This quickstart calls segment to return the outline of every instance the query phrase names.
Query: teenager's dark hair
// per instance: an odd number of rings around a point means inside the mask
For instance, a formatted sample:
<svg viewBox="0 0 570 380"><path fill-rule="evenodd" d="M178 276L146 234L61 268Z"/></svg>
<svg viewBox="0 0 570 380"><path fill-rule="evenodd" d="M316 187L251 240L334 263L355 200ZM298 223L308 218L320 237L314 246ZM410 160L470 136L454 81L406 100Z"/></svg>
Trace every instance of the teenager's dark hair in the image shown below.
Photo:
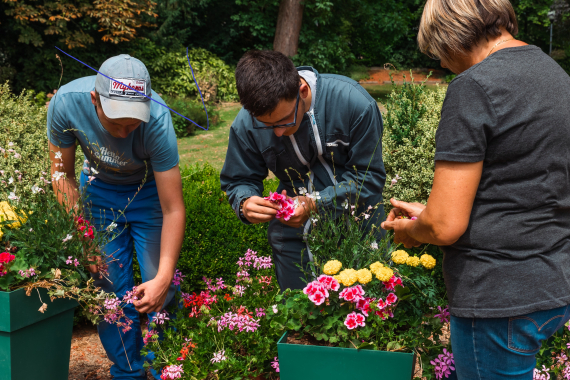
<svg viewBox="0 0 570 380"><path fill-rule="evenodd" d="M292 61L282 53L274 51L262 50L253 50L244 54L238 63L235 73L237 90L243 107L250 112L252 116L257 117L273 111L281 100L293 100L296 98L300 84L300 77Z"/></svg>

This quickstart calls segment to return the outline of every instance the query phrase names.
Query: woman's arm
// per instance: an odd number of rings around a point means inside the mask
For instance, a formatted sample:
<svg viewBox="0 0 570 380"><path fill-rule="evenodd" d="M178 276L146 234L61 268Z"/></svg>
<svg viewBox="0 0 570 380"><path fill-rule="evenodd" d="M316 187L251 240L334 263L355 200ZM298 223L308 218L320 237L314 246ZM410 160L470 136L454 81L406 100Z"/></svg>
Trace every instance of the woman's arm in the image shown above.
<svg viewBox="0 0 570 380"><path fill-rule="evenodd" d="M395 231L395 243L403 243L406 248L417 246L422 243L428 243L441 246L450 245L457 241L464 233L468 226L472 207L479 184L483 166L483 161L468 163L445 161L436 161L432 190L424 211L419 211L417 205L403 202L393 202L397 207L396 211L391 212L386 222L382 223L382 228ZM394 217L399 211L408 216L417 216L417 220L403 219L395 219Z"/></svg>

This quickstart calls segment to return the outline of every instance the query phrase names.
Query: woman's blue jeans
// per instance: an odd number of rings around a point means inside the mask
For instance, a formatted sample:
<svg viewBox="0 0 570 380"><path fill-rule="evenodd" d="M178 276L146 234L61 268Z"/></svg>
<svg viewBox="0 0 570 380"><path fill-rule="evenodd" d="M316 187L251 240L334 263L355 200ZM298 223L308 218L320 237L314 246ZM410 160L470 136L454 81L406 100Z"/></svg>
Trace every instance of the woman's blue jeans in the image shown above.
<svg viewBox="0 0 570 380"><path fill-rule="evenodd" d="M536 366L536 356L541 346L542 342L550 337L570 319L570 305L554 309L539 311L524 315L505 318L467 318L451 317L451 341L455 364L457 379L462 380L533 380L533 371Z"/></svg>
<svg viewBox="0 0 570 380"><path fill-rule="evenodd" d="M107 292L112 292L121 297L134 286L133 269L133 256L136 251L143 283L153 279L158 271L163 217L155 181L149 181L138 191L139 185L117 185L109 184L97 179L87 184L85 174L81 173L81 191L85 192L85 209L98 230L104 230L113 222L117 224L114 231L117 235L104 247L103 252L107 258L109 275L107 279L95 275L95 284ZM144 359L140 354L143 344L139 315L132 304L125 306L125 313L133 322L131 330L124 333L115 325L102 322L98 325L99 336L109 358L113 363L110 371L115 380L142 380L147 378L143 367ZM175 286L171 285L165 304L171 303L174 298ZM153 319L154 313L150 313L148 319Z"/></svg>

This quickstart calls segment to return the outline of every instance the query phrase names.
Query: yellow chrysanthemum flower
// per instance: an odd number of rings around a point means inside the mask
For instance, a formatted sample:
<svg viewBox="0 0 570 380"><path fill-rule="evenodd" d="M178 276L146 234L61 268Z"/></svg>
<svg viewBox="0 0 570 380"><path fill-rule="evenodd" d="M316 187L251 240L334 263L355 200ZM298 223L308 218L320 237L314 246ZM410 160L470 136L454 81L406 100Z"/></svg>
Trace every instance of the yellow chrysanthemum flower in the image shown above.
<svg viewBox="0 0 570 380"><path fill-rule="evenodd" d="M340 270L342 266L341 262L337 260L329 260L324 266L323 272L328 275L333 275L337 274Z"/></svg>
<svg viewBox="0 0 570 380"><path fill-rule="evenodd" d="M427 269L431 269L435 267L436 263L436 261L431 255L427 254L423 254L420 259L420 261L421 265L425 267Z"/></svg>
<svg viewBox="0 0 570 380"><path fill-rule="evenodd" d="M396 264L405 264L409 256L407 252L403 250L397 250L392 253L392 261Z"/></svg>
<svg viewBox="0 0 570 380"><path fill-rule="evenodd" d="M413 267L417 267L420 263L420 259L416 256L410 256L406 261L406 265Z"/></svg>
<svg viewBox="0 0 570 380"><path fill-rule="evenodd" d="M370 270L375 274L377 270L385 266L383 264L377 261L377 262L372 263L370 266Z"/></svg>
<svg viewBox="0 0 570 380"><path fill-rule="evenodd" d="M372 279L372 275L371 271L366 268L365 268L358 270L357 273L358 282L363 285L369 283Z"/></svg>
<svg viewBox="0 0 570 380"><path fill-rule="evenodd" d="M340 277L343 285L346 286L351 286L358 281L357 271L353 269L345 269L339 273L339 277Z"/></svg>
<svg viewBox="0 0 570 380"><path fill-rule="evenodd" d="M393 270L387 267L382 267L375 272L375 274L378 280L385 282L390 280L392 278L393 274Z"/></svg>
<svg viewBox="0 0 570 380"><path fill-rule="evenodd" d="M8 202L4 201L0 203L0 221L17 221L14 223L7 224L7 228L18 228L27 221L25 214L22 214L22 216L18 216L12 208Z"/></svg>

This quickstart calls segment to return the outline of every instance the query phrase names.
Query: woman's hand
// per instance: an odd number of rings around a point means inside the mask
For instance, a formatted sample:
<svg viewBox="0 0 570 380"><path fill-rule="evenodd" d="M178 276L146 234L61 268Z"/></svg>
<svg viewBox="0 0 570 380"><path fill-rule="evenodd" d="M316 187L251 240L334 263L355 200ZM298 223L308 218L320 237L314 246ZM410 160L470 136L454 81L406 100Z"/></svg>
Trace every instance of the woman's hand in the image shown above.
<svg viewBox="0 0 570 380"><path fill-rule="evenodd" d="M422 243L414 239L409 235L408 230L412 225L412 224L417 222L407 219L397 219L390 222L383 222L381 227L387 230L394 230L394 243L399 244L399 243L403 244L405 248L409 248L416 247L420 246Z"/></svg>
<svg viewBox="0 0 570 380"><path fill-rule="evenodd" d="M396 220L400 216L404 216L409 218L414 217L418 217L422 213L426 206L420 203L410 203L397 200L393 198L389 200L394 207L390 212L385 222L390 222ZM384 223L380 226L385 229Z"/></svg>

